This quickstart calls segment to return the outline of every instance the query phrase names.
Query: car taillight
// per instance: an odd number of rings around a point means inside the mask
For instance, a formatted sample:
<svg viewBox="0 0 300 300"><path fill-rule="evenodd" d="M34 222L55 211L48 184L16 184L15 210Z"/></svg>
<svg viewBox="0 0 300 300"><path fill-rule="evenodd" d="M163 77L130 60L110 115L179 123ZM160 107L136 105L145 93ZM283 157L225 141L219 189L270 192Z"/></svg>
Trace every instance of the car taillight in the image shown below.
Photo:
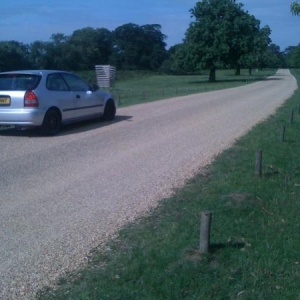
<svg viewBox="0 0 300 300"><path fill-rule="evenodd" d="M25 93L24 100L24 107L38 107L39 103L38 104L38 99L37 97L33 91L28 91Z"/></svg>

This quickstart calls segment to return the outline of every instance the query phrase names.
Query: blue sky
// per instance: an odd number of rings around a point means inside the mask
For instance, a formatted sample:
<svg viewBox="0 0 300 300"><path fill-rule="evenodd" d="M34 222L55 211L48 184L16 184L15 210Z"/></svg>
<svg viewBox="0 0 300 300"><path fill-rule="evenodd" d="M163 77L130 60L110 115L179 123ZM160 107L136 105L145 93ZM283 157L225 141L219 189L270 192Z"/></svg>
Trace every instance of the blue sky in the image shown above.
<svg viewBox="0 0 300 300"><path fill-rule="evenodd" d="M185 32L191 21L189 10L195 6L197 0L78 0L68 1L64 0L1 0L0 37L0 41L9 40L14 40L25 43L30 43L37 40L48 41L53 33L62 33L69 36L75 30L90 26L94 28L105 28L112 30L127 23L134 23L139 25L150 24L161 24L163 33L168 36L167 45L171 46L182 41ZM261 21L261 26L269 25L272 31L272 42L280 46L282 51L289 46L294 46L300 44L300 17L291 16L290 5L293 0L236 0L244 4L244 9Z"/></svg>

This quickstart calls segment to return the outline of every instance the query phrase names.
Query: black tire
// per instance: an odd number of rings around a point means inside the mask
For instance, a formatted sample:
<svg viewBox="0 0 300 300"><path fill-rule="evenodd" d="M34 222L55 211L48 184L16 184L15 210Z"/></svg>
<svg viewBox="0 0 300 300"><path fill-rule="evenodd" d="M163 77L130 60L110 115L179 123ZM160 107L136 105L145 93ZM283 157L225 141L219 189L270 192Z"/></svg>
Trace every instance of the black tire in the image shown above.
<svg viewBox="0 0 300 300"><path fill-rule="evenodd" d="M42 134L47 136L51 136L55 135L60 131L61 127L61 117L59 113L59 112L54 109L50 109L45 115L41 129Z"/></svg>
<svg viewBox="0 0 300 300"><path fill-rule="evenodd" d="M113 100L108 100L105 106L103 117L104 120L106 121L110 121L114 119L116 112L116 108Z"/></svg>

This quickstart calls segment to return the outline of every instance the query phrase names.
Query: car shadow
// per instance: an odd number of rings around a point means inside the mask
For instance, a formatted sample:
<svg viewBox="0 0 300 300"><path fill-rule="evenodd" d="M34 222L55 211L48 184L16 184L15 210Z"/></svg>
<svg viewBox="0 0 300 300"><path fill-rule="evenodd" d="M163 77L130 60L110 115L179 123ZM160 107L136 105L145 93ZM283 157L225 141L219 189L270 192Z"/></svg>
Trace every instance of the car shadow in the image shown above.
<svg viewBox="0 0 300 300"><path fill-rule="evenodd" d="M73 134L80 133L96 129L112 125L120 122L129 121L132 119L132 116L126 116L118 115L111 121L106 121L97 119L93 119L65 125L63 125L61 130L56 136L60 136L69 135ZM20 128L9 126L11 127L0 127L0 136L24 137L32 138L39 137L45 137L40 132L40 128Z"/></svg>

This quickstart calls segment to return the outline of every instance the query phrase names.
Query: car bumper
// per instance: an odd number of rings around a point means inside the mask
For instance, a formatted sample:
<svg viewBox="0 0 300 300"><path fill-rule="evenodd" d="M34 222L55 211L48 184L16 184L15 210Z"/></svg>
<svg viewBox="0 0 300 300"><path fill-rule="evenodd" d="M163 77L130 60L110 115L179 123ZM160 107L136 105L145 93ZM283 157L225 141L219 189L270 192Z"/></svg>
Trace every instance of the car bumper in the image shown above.
<svg viewBox="0 0 300 300"><path fill-rule="evenodd" d="M29 109L1 109L0 112L0 125L11 125L30 126L41 126L44 118L45 112L44 110L33 109L27 108Z"/></svg>

